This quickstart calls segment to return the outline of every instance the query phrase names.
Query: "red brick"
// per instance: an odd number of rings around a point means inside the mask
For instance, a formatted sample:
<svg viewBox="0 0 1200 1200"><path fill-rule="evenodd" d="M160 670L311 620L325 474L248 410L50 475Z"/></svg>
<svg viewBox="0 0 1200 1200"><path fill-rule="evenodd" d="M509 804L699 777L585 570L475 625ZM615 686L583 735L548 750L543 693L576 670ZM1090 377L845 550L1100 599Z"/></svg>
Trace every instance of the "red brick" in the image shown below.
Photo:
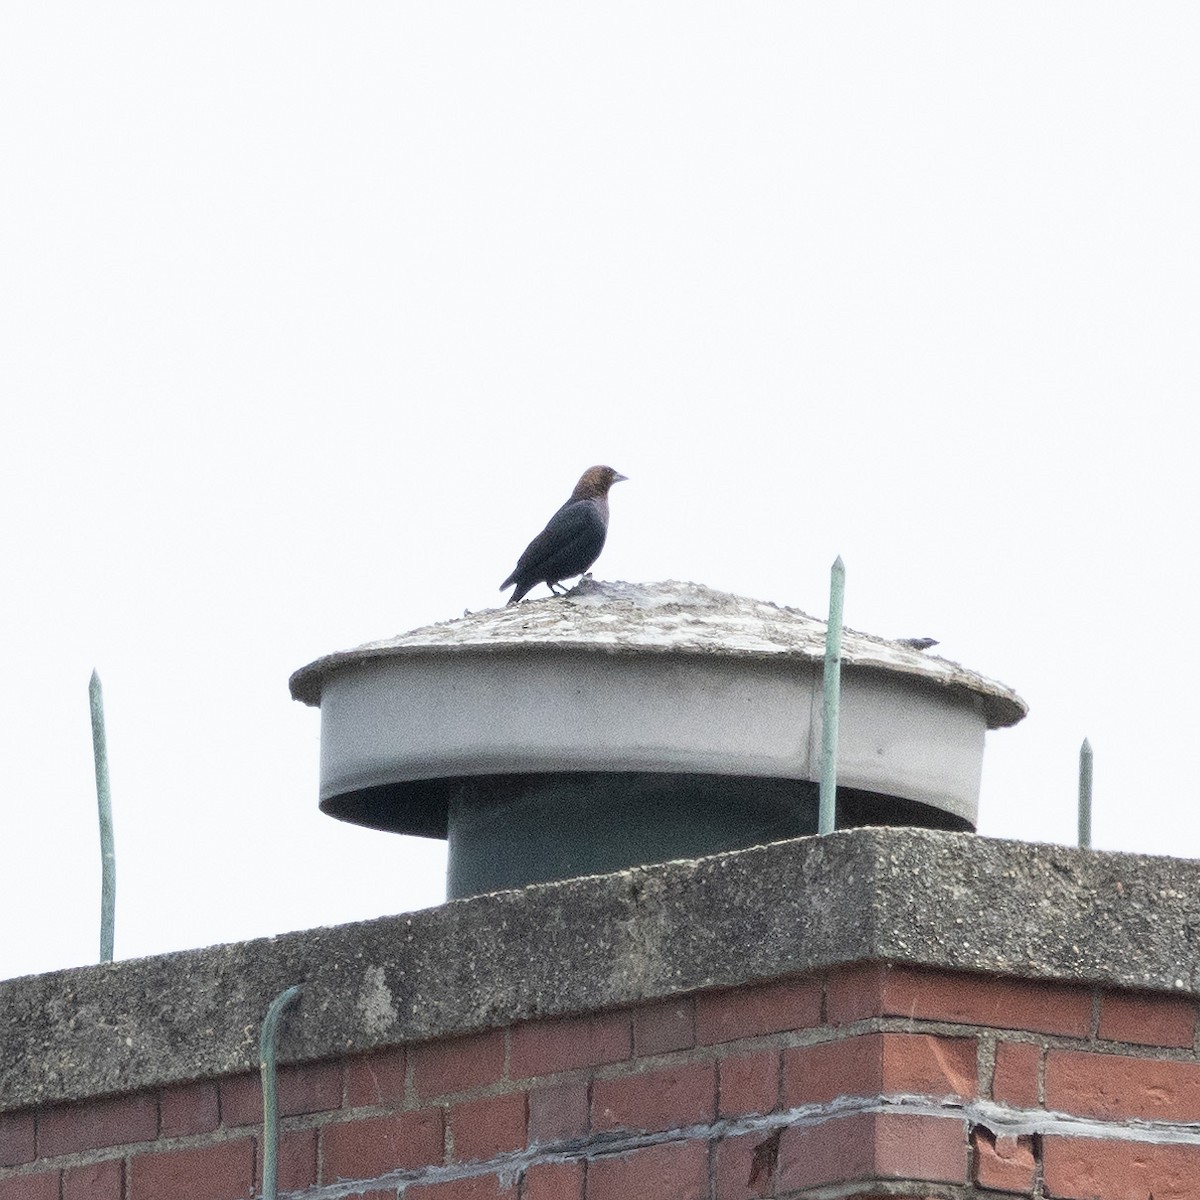
<svg viewBox="0 0 1200 1200"><path fill-rule="evenodd" d="M869 1097L902 1093L973 1098L977 1093L977 1065L976 1042L967 1038L943 1038L930 1035L889 1033L864 1035L784 1051L783 1104L788 1107L811 1103L827 1103L841 1096Z"/></svg>
<svg viewBox="0 0 1200 1200"><path fill-rule="evenodd" d="M347 1059L344 1065L345 1087L346 1091L345 1102L347 1107L355 1107L402 1104L405 1098L406 1060L404 1049L393 1049Z"/></svg>
<svg viewBox="0 0 1200 1200"><path fill-rule="evenodd" d="M1039 1077L1043 1051L1041 1046L1029 1043L1000 1041L996 1047L991 1094L996 1101L1020 1107L1032 1108L1040 1105L1040 1084Z"/></svg>
<svg viewBox="0 0 1200 1200"><path fill-rule="evenodd" d="M977 1042L972 1038L953 1038L916 1034L886 1033L881 1035L882 1049L883 1089L890 1093L916 1093L937 1096L955 1096L971 1099L978 1095Z"/></svg>
<svg viewBox="0 0 1200 1200"><path fill-rule="evenodd" d="M722 1140L717 1146L715 1167L716 1195L721 1200L756 1200L773 1195L781 1135L781 1130L774 1133L762 1132Z"/></svg>
<svg viewBox="0 0 1200 1200"><path fill-rule="evenodd" d="M461 1102L449 1110L449 1122L454 1159L461 1161L489 1159L503 1152L523 1149L526 1145L526 1096L522 1091L473 1101Z"/></svg>
<svg viewBox="0 0 1200 1200"><path fill-rule="evenodd" d="M933 1117L913 1116L899 1112L879 1112L875 1116L875 1174L885 1180L909 1178L927 1183L967 1183L967 1123L958 1117Z"/></svg>
<svg viewBox="0 0 1200 1200"><path fill-rule="evenodd" d="M443 1114L441 1109L426 1109L412 1112L348 1121L326 1125L321 1130L322 1157L321 1182L328 1183L343 1179L371 1179L392 1170L439 1164L443 1161Z"/></svg>
<svg viewBox="0 0 1200 1200"><path fill-rule="evenodd" d="M1159 1060L1120 1055L1050 1050L1047 1055L1045 1074L1046 1107L1074 1114L1105 1119L1137 1118L1192 1122L1200 1121L1200 1063Z"/></svg>
<svg viewBox="0 0 1200 1200"><path fill-rule="evenodd" d="M220 1122L219 1095L217 1084L212 1081L174 1086L161 1091L159 1097L160 1123L160 1137L179 1137L211 1132L217 1128Z"/></svg>
<svg viewBox="0 0 1200 1200"><path fill-rule="evenodd" d="M584 1165L581 1161L537 1164L526 1170L520 1195L521 1200L584 1200Z"/></svg>
<svg viewBox="0 0 1200 1200"><path fill-rule="evenodd" d="M258 1073L247 1073L222 1079L219 1083L219 1102L222 1123L229 1128L261 1124L263 1117L261 1078Z"/></svg>
<svg viewBox="0 0 1200 1200"><path fill-rule="evenodd" d="M34 1132L34 1116L31 1112L0 1115L0 1166L14 1166L33 1161L35 1155Z"/></svg>
<svg viewBox="0 0 1200 1200"><path fill-rule="evenodd" d="M277 1075L277 1104L280 1117L335 1110L342 1106L342 1070L340 1061L281 1067ZM236 1127L262 1124L263 1116L261 1077L258 1073L248 1073L223 1080L219 1084L222 1122L227 1126Z"/></svg>
<svg viewBox="0 0 1200 1200"><path fill-rule="evenodd" d="M967 1179L968 1147L966 1122L958 1118L940 1118L892 1113L881 1113L874 1116L875 1174L883 1178L912 1178L927 1182L965 1183Z"/></svg>
<svg viewBox="0 0 1200 1200"><path fill-rule="evenodd" d="M698 1044L705 1045L780 1032L815 1027L821 1023L821 986L818 980L803 978L699 994L696 999L696 1039Z"/></svg>
<svg viewBox="0 0 1200 1200"><path fill-rule="evenodd" d="M1194 1044L1196 1020L1196 1003L1180 997L1132 993L1108 993L1101 997L1099 1035L1101 1039L1156 1046L1190 1048Z"/></svg>
<svg viewBox="0 0 1200 1200"><path fill-rule="evenodd" d="M277 1095L279 1116L290 1116L335 1110L342 1106L342 1066L340 1062L322 1062L280 1068L277 1077ZM257 1117L261 1121L261 1111Z"/></svg>
<svg viewBox="0 0 1200 1200"><path fill-rule="evenodd" d="M826 982L826 1012L828 1023L837 1026L846 1025L865 1018L879 1015L884 975L889 969L886 964L872 962L851 965L832 973Z"/></svg>
<svg viewBox="0 0 1200 1200"><path fill-rule="evenodd" d="M511 1188L502 1188L496 1175L489 1174L461 1180L433 1184L410 1186L404 1191L404 1200L516 1200L516 1192Z"/></svg>
<svg viewBox="0 0 1200 1200"><path fill-rule="evenodd" d="M299 1190L317 1183L317 1131L313 1129L281 1130L277 1150L277 1185L280 1192ZM263 1166L261 1153L257 1156L256 1175L256 1184L261 1191Z"/></svg>
<svg viewBox="0 0 1200 1200"><path fill-rule="evenodd" d="M779 1143L776 1189L781 1193L828 1184L868 1178L873 1171L873 1115L858 1114L807 1127L799 1126L784 1129Z"/></svg>
<svg viewBox="0 0 1200 1200"><path fill-rule="evenodd" d="M346 1200L396 1200L396 1190L394 1187L386 1189L373 1189L366 1191L353 1192Z"/></svg>
<svg viewBox="0 0 1200 1200"><path fill-rule="evenodd" d="M62 1200L123 1200L124 1164L121 1159L111 1159L100 1162L64 1170L62 1184Z"/></svg>
<svg viewBox="0 0 1200 1200"><path fill-rule="evenodd" d="M865 1192L856 1192L846 1196L844 1200L896 1200L896 1193ZM907 1200L944 1200L944 1194L940 1196L920 1193L914 1194L905 1191L902 1195Z"/></svg>
<svg viewBox="0 0 1200 1200"><path fill-rule="evenodd" d="M781 1059L778 1049L722 1059L718 1065L718 1114L725 1117L756 1113L763 1114L773 1112L779 1103Z"/></svg>
<svg viewBox="0 0 1200 1200"><path fill-rule="evenodd" d="M0 1180L0 1200L59 1200L60 1171L42 1172L36 1174L15 1176L5 1180Z"/></svg>
<svg viewBox="0 0 1200 1200"><path fill-rule="evenodd" d="M40 1157L48 1157L80 1151L152 1141L158 1136L158 1109L155 1095L140 1094L132 1096L50 1108L37 1116L37 1149Z"/></svg>
<svg viewBox="0 0 1200 1200"><path fill-rule="evenodd" d="M971 1137L974 1154L974 1182L977 1186L992 1190L1014 1192L1026 1195L1032 1194L1036 1179L1036 1164L1030 1137L994 1137L987 1129L977 1128Z"/></svg>
<svg viewBox="0 0 1200 1200"><path fill-rule="evenodd" d="M894 1016L1083 1037L1091 1033L1092 993L1088 988L974 974L926 971L915 968L870 964L849 969L832 977L827 988L829 1023L843 1024L873 1016Z"/></svg>
<svg viewBox="0 0 1200 1200"><path fill-rule="evenodd" d="M1043 1170L1047 1196L1069 1200L1145 1200L1190 1200L1197 1195L1196 1182L1200 1177L1200 1147L1193 1145L1157 1145L1137 1142L1048 1136L1043 1139Z"/></svg>
<svg viewBox="0 0 1200 1200"><path fill-rule="evenodd" d="M690 998L666 1001L636 1009L633 1013L634 1054L640 1056L645 1056L672 1052L695 1047L695 1002Z"/></svg>
<svg viewBox="0 0 1200 1200"><path fill-rule="evenodd" d="M592 1159L587 1174L587 1200L705 1200L708 1196L708 1143L693 1141L646 1147L618 1157Z"/></svg>
<svg viewBox="0 0 1200 1200"><path fill-rule="evenodd" d="M585 1081L536 1088L529 1093L528 1136L530 1145L551 1143L584 1135L589 1131L589 1109L588 1086Z"/></svg>
<svg viewBox="0 0 1200 1200"><path fill-rule="evenodd" d="M421 1099L462 1092L497 1082L503 1078L505 1052L504 1031L496 1030L481 1034L422 1045L411 1049L414 1088Z"/></svg>
<svg viewBox="0 0 1200 1200"><path fill-rule="evenodd" d="M965 1121L959 1118L942 1118L892 1113L858 1114L811 1127L785 1128L781 1139L777 1188L780 1193L828 1184L864 1179L903 1179L924 1182L965 1183L967 1179L967 1142Z"/></svg>
<svg viewBox="0 0 1200 1200"><path fill-rule="evenodd" d="M515 1027L511 1034L510 1069L513 1078L526 1078L627 1060L631 1054L631 1019L627 1012L526 1023Z"/></svg>
<svg viewBox="0 0 1200 1200"><path fill-rule="evenodd" d="M626 1128L653 1132L682 1127L715 1119L716 1088L715 1065L710 1062L688 1064L593 1082L592 1094L592 1129L598 1131Z"/></svg>
<svg viewBox="0 0 1200 1200"><path fill-rule="evenodd" d="M790 1049L783 1056L782 1102L787 1108L803 1104L828 1103L842 1096L871 1097L883 1094L882 1036L875 1034Z"/></svg>
<svg viewBox="0 0 1200 1200"><path fill-rule="evenodd" d="M135 1156L130 1163L129 1200L178 1200L181 1196L191 1200L237 1200L251 1195L253 1190L255 1146L253 1140L246 1138L210 1146Z"/></svg>

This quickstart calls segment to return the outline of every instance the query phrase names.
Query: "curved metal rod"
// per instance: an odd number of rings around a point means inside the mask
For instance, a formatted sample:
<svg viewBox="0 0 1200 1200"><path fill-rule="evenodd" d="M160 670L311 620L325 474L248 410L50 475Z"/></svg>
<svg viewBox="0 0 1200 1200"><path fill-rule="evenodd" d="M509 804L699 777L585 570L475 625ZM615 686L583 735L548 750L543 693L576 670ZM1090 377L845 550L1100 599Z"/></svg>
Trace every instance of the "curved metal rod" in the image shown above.
<svg viewBox="0 0 1200 1200"><path fill-rule="evenodd" d="M277 995L268 1008L263 1022L260 1039L260 1060L264 1113L263 1140L263 1200L276 1200L277 1179L278 1117L276 1083L276 1045L279 1022L284 1009L300 996L301 986L293 985Z"/></svg>

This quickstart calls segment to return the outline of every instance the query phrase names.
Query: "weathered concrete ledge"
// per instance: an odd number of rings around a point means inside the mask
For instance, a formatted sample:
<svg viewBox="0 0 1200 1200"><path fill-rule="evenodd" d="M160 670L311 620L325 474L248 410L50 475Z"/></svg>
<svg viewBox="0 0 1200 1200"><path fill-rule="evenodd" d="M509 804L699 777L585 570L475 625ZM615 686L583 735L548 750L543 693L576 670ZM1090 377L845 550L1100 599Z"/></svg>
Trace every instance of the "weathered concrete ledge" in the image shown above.
<svg viewBox="0 0 1200 1200"><path fill-rule="evenodd" d="M473 898L414 913L242 943L0 982L0 1111L125 1092L256 1068L259 1025L270 999L291 983L305 985L300 1004L287 1021L280 1059L301 1061L714 987L729 986L868 959L1123 987L1200 993L1200 862L1097 852L912 829L864 829Z"/></svg>

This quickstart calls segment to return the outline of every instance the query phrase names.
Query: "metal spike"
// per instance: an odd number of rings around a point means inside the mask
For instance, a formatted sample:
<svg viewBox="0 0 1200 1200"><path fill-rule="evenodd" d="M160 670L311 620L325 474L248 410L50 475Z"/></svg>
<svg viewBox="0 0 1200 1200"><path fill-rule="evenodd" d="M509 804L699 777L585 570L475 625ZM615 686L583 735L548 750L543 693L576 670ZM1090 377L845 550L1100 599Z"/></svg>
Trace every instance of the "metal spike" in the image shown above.
<svg viewBox="0 0 1200 1200"><path fill-rule="evenodd" d="M89 691L97 799L98 803L102 875L100 959L104 963L113 961L115 918L115 890L116 886L115 851L112 821L110 785L108 768L102 687L98 674L94 669L90 678Z"/></svg>
<svg viewBox="0 0 1200 1200"><path fill-rule="evenodd" d="M842 619L845 582L845 567L839 554L832 565L831 573L829 618L827 626L823 678L822 752L819 800L819 816L818 833L822 835L833 832L836 822L836 796L841 654Z"/></svg>

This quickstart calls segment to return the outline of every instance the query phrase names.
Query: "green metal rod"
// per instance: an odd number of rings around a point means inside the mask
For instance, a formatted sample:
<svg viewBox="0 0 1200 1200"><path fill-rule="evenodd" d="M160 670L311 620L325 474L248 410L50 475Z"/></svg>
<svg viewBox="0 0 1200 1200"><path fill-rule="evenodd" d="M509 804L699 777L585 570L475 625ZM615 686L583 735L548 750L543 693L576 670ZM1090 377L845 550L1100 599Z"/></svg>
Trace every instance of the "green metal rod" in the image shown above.
<svg viewBox="0 0 1200 1200"><path fill-rule="evenodd" d="M99 676L94 669L90 678L89 691L97 798L98 802L102 876L100 958L103 963L113 961L116 880L114 843L102 689Z"/></svg>
<svg viewBox="0 0 1200 1200"><path fill-rule="evenodd" d="M278 1027L283 1010L300 996L300 985L293 985L281 992L271 1003L264 1018L260 1038L260 1060L264 1113L263 1142L263 1200L276 1200L277 1188L278 1116L276 1081L276 1046Z"/></svg>
<svg viewBox="0 0 1200 1200"><path fill-rule="evenodd" d="M845 576L844 564L839 554L831 568L830 604L827 628L823 676L822 748L819 800L819 816L818 833L824 835L834 831L836 820L836 799L842 622Z"/></svg>
<svg viewBox="0 0 1200 1200"><path fill-rule="evenodd" d="M1089 741L1086 737L1081 744L1079 759L1078 812L1078 845L1083 848L1091 848L1093 764L1093 752Z"/></svg>

